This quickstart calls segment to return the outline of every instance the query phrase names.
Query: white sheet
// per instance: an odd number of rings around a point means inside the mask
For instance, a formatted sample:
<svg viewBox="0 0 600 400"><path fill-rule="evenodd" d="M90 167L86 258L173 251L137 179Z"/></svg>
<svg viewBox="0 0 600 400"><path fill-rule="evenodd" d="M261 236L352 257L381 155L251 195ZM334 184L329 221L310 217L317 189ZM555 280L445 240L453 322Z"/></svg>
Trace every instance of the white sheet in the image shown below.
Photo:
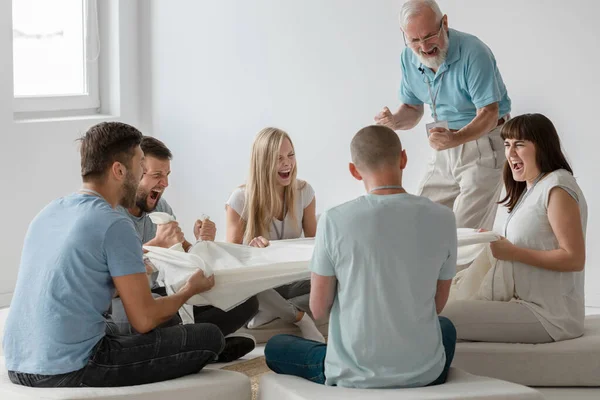
<svg viewBox="0 0 600 400"><path fill-rule="evenodd" d="M146 255L159 271L158 282L164 285L169 293L174 293L184 285L190 275L200 267L207 275L215 274L215 286L209 291L192 297L187 304L192 305L212 305L227 311L256 294L268 289L310 277L308 266L312 255L314 238L274 241L266 248L259 248L220 242L197 242L187 253L170 249L148 246L144 247L149 251ZM489 242L497 240L498 236L492 232L479 233L471 229L458 229L458 264L468 264L479 255Z"/></svg>

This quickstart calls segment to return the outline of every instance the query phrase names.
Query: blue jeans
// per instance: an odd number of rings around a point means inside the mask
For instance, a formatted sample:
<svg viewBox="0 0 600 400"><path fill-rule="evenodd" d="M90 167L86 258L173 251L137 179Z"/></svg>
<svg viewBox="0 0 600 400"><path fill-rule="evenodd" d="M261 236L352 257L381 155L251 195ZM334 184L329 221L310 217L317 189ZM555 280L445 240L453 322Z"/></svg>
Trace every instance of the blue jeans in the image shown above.
<svg viewBox="0 0 600 400"><path fill-rule="evenodd" d="M118 327L110 321L107 325L107 333L98 343L92 352L92 356L85 367L76 371L59 375L39 375L9 371L8 375L11 381L16 384L33 387L103 387L130 386L164 381L199 372L207 363L213 360L223 349L225 342L223 335L218 327L212 324L200 324L177 325L156 329L145 334L124 335L118 334Z"/></svg>
<svg viewBox="0 0 600 400"><path fill-rule="evenodd" d="M324 367L327 345L322 343L313 341L290 335L278 335L269 340L265 348L265 357L268 367L276 373L297 376L321 384L325 383L325 374ZM443 371L437 379L427 386L439 385L446 382L449 369L454 356L456 341L456 329L450 320L444 317L438 317L442 334L442 340L446 355L446 362Z"/></svg>

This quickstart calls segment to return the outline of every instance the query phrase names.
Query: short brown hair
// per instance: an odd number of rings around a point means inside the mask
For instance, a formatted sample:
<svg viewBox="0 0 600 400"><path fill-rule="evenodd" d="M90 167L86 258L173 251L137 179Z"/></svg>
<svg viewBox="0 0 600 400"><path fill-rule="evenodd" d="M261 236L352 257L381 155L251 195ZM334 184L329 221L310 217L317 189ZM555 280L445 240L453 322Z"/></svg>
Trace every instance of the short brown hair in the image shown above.
<svg viewBox="0 0 600 400"><path fill-rule="evenodd" d="M139 146L143 136L139 130L132 126L121 122L102 122L91 127L81 139L81 146L80 150L81 158L81 174L84 182L103 179L107 171L113 163L118 161L129 167L134 154L135 147Z"/></svg>
<svg viewBox="0 0 600 400"><path fill-rule="evenodd" d="M382 167L396 164L400 159L402 151L402 146L398 136L392 129L382 125L372 125L364 128L357 132L351 143L351 153L352 161L358 168L365 168L370 170Z"/></svg>
<svg viewBox="0 0 600 400"><path fill-rule="evenodd" d="M171 152L162 141L150 136L143 136L141 143L141 148L145 155L146 156L151 156L158 159L163 160L172 160L172 154Z"/></svg>

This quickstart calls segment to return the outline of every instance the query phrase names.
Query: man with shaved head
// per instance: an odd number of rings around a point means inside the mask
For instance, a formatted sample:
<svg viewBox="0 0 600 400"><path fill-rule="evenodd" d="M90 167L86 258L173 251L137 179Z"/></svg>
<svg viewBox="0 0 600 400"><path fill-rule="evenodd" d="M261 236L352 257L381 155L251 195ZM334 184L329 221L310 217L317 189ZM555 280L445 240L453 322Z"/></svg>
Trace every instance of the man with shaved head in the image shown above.
<svg viewBox="0 0 600 400"><path fill-rule="evenodd" d="M424 197L408 194L402 186L402 176L407 163L407 156L396 133L390 128L379 125L362 128L351 141L350 173L355 179L363 181L367 194L323 213L319 220L313 256L310 267L312 272L310 302L311 313L318 319L330 314L328 343L324 344L289 335L277 335L266 344L265 355L268 366L275 372L294 375L327 385L361 388L412 387L445 383L454 352L457 331L448 319L438 316L447 301L451 282L455 273L457 254L457 236L455 218L451 210Z"/></svg>

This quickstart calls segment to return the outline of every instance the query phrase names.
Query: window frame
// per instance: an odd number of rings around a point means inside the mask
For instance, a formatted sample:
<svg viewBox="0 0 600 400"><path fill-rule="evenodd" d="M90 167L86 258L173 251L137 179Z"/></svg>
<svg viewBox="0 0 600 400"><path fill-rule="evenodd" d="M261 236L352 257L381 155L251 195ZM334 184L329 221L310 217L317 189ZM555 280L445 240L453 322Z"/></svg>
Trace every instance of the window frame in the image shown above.
<svg viewBox="0 0 600 400"><path fill-rule="evenodd" d="M71 111L79 113L85 111L90 114L94 114L99 113L101 106L99 84L99 55L90 61L88 55L92 43L99 43L100 20L98 15L97 0L82 0L85 12L85 22L84 20L86 42L84 50L84 54L86 65L86 78L87 94L60 95L20 96L15 96L13 89L13 113L28 113L67 112ZM13 86L14 84L14 72L13 74ZM96 51L100 51L99 46Z"/></svg>

